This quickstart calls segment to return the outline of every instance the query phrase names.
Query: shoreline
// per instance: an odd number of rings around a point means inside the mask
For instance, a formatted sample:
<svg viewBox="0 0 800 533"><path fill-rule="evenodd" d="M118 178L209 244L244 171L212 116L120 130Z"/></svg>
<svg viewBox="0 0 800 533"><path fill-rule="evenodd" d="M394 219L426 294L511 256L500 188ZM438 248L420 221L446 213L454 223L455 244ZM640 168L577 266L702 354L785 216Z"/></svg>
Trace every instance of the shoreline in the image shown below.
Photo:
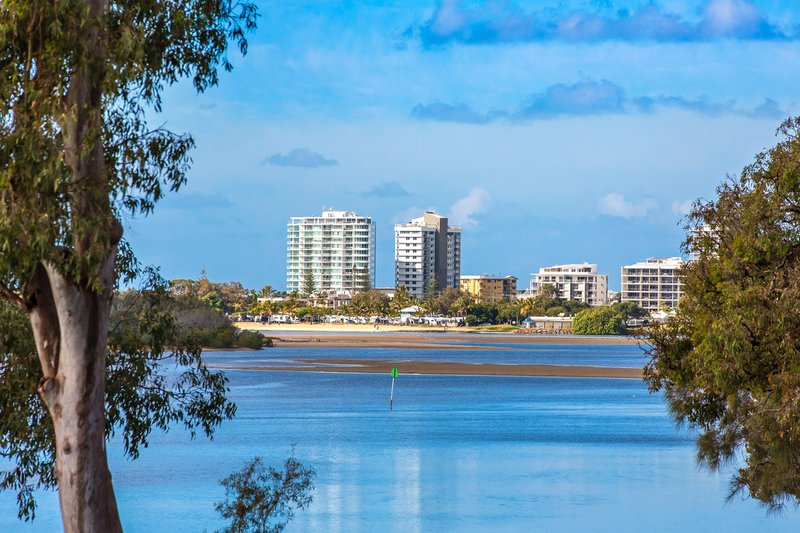
<svg viewBox="0 0 800 533"><path fill-rule="evenodd" d="M487 376L551 377L602 378L642 379L644 369L636 368L526 364L472 363L416 361L400 360L309 359L292 361L299 366L261 366L215 365L209 367L224 370L262 371L285 372L322 372L347 373L388 374L393 366L397 366L401 375L454 375Z"/></svg>
<svg viewBox="0 0 800 533"><path fill-rule="evenodd" d="M341 324L272 324L248 323L235 323L239 329L261 332L273 338L277 345L284 346L301 344L307 346L312 342L316 346L367 347L390 347L383 344L403 345L402 347L417 347L421 344L445 345L452 344L458 348L486 343L520 344L527 345L545 344L582 345L624 345L639 344L639 340L626 336L590 336L519 334L504 332L485 331L471 328L450 328L419 326L400 326L382 325L376 330L373 325Z"/></svg>

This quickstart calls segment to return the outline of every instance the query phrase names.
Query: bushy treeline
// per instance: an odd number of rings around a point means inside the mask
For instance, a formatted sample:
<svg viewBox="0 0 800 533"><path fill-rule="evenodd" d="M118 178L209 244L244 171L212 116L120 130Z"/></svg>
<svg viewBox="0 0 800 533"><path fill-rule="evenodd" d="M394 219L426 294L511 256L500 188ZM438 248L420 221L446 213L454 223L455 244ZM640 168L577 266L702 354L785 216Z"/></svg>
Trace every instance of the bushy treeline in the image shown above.
<svg viewBox="0 0 800 533"><path fill-rule="evenodd" d="M354 294L350 302L336 309L324 307L324 298L311 295L303 297L298 293L275 293L269 285L257 291L245 288L240 282L212 283L204 273L198 280L182 279L170 281L171 295L178 304L177 312L182 323L189 324L213 347L232 347L231 342L247 342L250 335L237 332L230 324L229 316L246 313L253 315L270 316L276 314L289 314L308 321L315 321L326 315L361 316L398 316L401 310L413 306L419 307L419 315L436 315L450 317L462 317L467 325L481 325L518 324L527 316L574 316L573 334L626 334L629 319L645 317L647 312L631 302L619 303L608 306L591 307L585 303L560 298L556 287L542 286L537 296L528 299L481 302L468 292L453 288L447 288L440 292L428 291L419 299L412 297L408 289L402 286L397 289L393 298L375 289L364 290ZM258 302L258 298L276 295L282 298ZM231 341L234 335L239 336L237 341Z"/></svg>
<svg viewBox="0 0 800 533"><path fill-rule="evenodd" d="M619 302L608 306L599 306L583 309L574 316L572 327L572 333L579 335L617 335L630 333L628 323L631 319L643 318L648 316L648 312L632 302Z"/></svg>
<svg viewBox="0 0 800 533"><path fill-rule="evenodd" d="M349 303L333 310L321 306L312 298L301 299L296 293L288 294L284 300L263 302L252 307L250 311L257 315L290 314L306 320L315 320L324 315L335 314L349 316L398 316L402 309L414 306L419 308L419 315L435 315L451 317L462 317L468 325L487 324L517 324L527 316L572 316L582 310L589 308L588 304L559 298L556 291L550 287L544 287L539 295L533 298L520 300L502 300L487 302L478 301L471 293L454 288L447 288L439 293L428 293L421 299L413 298L406 287L400 286L392 299L381 291L372 289L356 293Z"/></svg>
<svg viewBox="0 0 800 533"><path fill-rule="evenodd" d="M154 297L158 299L160 310L173 316L177 322L181 335L188 337L205 348L231 348L238 347L258 349L272 344L271 340L258 332L240 330L234 326L230 317L220 309L218 303L225 301L221 299L202 298L196 291L185 290L178 292L170 290L155 295L151 293L147 295L150 300ZM145 299L139 290L130 289L117 294L112 311L112 323L122 323L133 320L140 320L141 313L148 312L144 305ZM211 291L205 291L204 295L215 294Z"/></svg>

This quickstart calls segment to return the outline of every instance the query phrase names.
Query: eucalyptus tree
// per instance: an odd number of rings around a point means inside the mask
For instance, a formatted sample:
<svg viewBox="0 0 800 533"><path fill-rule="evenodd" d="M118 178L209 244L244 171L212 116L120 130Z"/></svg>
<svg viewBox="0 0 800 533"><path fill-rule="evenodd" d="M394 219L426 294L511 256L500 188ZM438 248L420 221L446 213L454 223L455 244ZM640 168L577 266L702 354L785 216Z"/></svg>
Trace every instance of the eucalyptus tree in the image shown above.
<svg viewBox="0 0 800 533"><path fill-rule="evenodd" d="M218 71L232 69L227 53L229 41L246 53L245 34L256 26L256 7L233 0L58 0L3 0L0 7L0 289L0 297L26 315L35 344L35 380L38 403L29 414L32 427L15 435L8 430L15 415L4 412L0 448L19 468L3 484L20 488L23 502L29 485L57 483L65 531L119 531L121 527L105 453L108 420L121 399L109 394L106 375L115 376L108 349L110 309L117 280L134 275L135 261L123 238L123 217L148 215L165 192L178 189L185 183L193 137L148 125L147 113L161 110L163 89L186 77L200 93L218 82ZM1 380L20 369L33 372L29 354L11 337L4 339L18 351L4 355ZM149 419L140 413L122 424ZM43 426L51 426L51 434L35 433ZM36 462L37 453L55 461ZM137 406L146 412L150 404Z"/></svg>

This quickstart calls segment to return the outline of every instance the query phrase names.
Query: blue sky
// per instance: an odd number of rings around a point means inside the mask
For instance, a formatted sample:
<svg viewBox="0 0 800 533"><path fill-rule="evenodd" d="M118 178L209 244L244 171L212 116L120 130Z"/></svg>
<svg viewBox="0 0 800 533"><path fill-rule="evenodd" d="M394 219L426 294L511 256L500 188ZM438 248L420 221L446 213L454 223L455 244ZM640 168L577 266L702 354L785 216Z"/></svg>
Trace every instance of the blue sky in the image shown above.
<svg viewBox="0 0 800 533"><path fill-rule="evenodd" d="M247 285L285 287L286 224L290 216L313 215L328 207L372 216L377 224L377 285L393 284L393 226L431 207L464 225L462 274L515 274L523 286L539 267L568 262L593 261L609 276L610 288L619 289L619 267L651 256L677 256L683 236L681 219L692 199L713 197L715 187L775 142L774 131L784 117L800 113L800 7L793 1L706 0L698 1L449 1L261 3L259 28L244 59L232 54L235 71L222 76L220 86L198 96L186 82L169 90L157 121L176 131L190 131L198 141L187 187L162 201L150 218L127 221L127 234L143 263L160 265L165 277L196 277L204 267L212 280L240 280Z"/></svg>

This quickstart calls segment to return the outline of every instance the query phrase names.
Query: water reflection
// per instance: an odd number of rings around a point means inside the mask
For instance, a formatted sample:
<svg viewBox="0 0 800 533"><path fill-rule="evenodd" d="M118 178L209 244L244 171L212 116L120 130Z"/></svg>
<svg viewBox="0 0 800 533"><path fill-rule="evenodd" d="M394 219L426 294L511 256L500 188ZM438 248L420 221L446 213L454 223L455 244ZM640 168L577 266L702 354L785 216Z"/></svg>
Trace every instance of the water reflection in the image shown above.
<svg viewBox="0 0 800 533"><path fill-rule="evenodd" d="M420 480L420 472L421 466L420 451L415 448L401 448L395 451L394 484L393 513L396 519L402 523L402 530L410 533L421 532L420 519L421 499Z"/></svg>

